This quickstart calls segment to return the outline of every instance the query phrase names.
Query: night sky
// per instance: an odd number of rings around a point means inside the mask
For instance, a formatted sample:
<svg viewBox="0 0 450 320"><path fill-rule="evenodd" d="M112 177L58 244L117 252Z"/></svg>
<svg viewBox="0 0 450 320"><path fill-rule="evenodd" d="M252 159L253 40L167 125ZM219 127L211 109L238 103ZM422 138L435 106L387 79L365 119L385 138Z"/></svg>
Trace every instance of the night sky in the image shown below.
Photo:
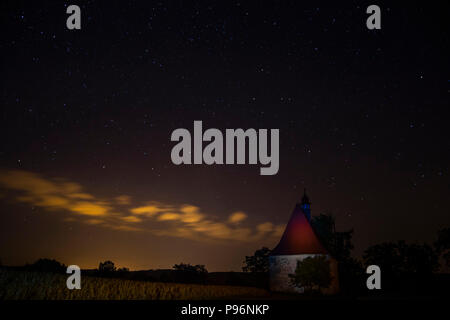
<svg viewBox="0 0 450 320"><path fill-rule="evenodd" d="M306 188L312 203L312 214L334 213L339 231L354 228L355 256L360 256L367 246L389 240L433 241L438 229L450 224L449 181L450 146L449 139L449 50L448 5L386 4L377 1L382 13L382 30L366 29L366 9L372 2L321 3L297 1L269 2L228 1L204 3L188 1L171 5L149 1L2 1L0 13L1 28L0 155L0 258L5 265L19 265L45 257L91 269L107 258L131 269L171 268L174 263L205 264L209 271L239 271L245 256L264 246L275 247L295 205ZM277 175L260 176L259 165L174 165L171 160L171 132L180 127L193 132L194 120L202 120L204 128L280 129L280 168ZM81 31L66 29L66 6L77 3L82 9Z"/></svg>

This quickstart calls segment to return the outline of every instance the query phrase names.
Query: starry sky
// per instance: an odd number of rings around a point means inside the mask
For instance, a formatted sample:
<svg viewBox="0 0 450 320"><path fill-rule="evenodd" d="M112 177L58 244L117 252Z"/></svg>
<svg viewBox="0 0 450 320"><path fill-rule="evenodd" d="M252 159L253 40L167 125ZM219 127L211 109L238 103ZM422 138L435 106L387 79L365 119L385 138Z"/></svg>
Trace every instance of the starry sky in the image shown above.
<svg viewBox="0 0 450 320"><path fill-rule="evenodd" d="M366 8L372 2L321 3L229 1L167 3L148 1L1 1L0 17L1 29L0 154L0 259L6 265L20 265L45 256L89 269L106 259L131 269L169 268L177 262L205 264L209 271L239 271L245 256L264 246L275 247L295 205L306 187L312 203L312 215L327 212L335 215L338 230L354 229L355 256L359 256L367 246L389 240L432 241L438 229L450 224L449 183L449 50L448 5L390 4L378 1L382 14L382 30L366 29ZM171 133L179 127L193 131L193 120L202 120L204 128L280 129L280 171L274 176L260 176L259 165L174 165L171 161ZM78 3L82 14L81 30L66 29L66 7Z"/></svg>

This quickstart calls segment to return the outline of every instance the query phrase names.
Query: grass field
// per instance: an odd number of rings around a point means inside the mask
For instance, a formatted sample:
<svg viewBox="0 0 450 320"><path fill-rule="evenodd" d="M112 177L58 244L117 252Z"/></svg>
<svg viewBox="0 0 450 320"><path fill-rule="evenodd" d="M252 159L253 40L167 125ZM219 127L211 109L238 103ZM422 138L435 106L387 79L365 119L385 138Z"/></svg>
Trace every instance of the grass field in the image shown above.
<svg viewBox="0 0 450 320"><path fill-rule="evenodd" d="M81 290L69 290L66 286L67 277L59 274L20 271L0 269L0 300L159 300L210 299L235 298L243 297L262 298L269 296L269 292L263 289L247 287L212 285L187 284L165 283L90 277L81 277Z"/></svg>

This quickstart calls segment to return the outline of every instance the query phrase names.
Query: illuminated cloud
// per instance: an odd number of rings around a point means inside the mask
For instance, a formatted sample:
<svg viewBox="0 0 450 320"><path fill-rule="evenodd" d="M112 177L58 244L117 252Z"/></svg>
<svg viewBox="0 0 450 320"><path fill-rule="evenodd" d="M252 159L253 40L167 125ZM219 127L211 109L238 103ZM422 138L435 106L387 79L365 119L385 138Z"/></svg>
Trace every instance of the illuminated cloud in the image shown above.
<svg viewBox="0 0 450 320"><path fill-rule="evenodd" d="M109 199L99 198L92 194L85 191L80 184L61 179L50 179L35 173L19 170L11 170L9 171L0 171L0 187L18 192L14 199L15 201L41 207L49 211L60 211L69 214L61 218L68 223L79 222L108 229L132 232L148 232L154 235L176 237L204 241L204 239L246 242L277 238L282 234L284 226L276 226L269 222L263 222L253 226L248 225L248 215L240 211L230 214L227 219L222 220L204 212L197 206L190 204L171 204L154 201L150 201L139 204L134 203L129 195L119 195ZM245 221L248 226L243 226Z"/></svg>
<svg viewBox="0 0 450 320"><path fill-rule="evenodd" d="M78 202L69 206L68 209L74 212L85 215L94 216L103 216L107 214L109 209L109 207L105 206L106 205L96 203L88 202Z"/></svg>
<svg viewBox="0 0 450 320"><path fill-rule="evenodd" d="M239 223L247 218L247 215L245 213L241 212L235 212L230 215L229 220L230 223Z"/></svg>
<svg viewBox="0 0 450 320"><path fill-rule="evenodd" d="M114 224L112 225L105 225L108 227L114 230L125 231L130 231L139 232L144 231L144 230L138 227L131 226L127 225L122 225Z"/></svg>
<svg viewBox="0 0 450 320"><path fill-rule="evenodd" d="M184 213L195 213L199 211L199 208L195 206L191 205L184 205L179 209Z"/></svg>
<svg viewBox="0 0 450 320"><path fill-rule="evenodd" d="M264 223L257 225L257 230L262 233L265 233L273 231L274 227L275 226L272 223L268 222L265 223Z"/></svg>
<svg viewBox="0 0 450 320"><path fill-rule="evenodd" d="M154 216L158 213L170 211L173 209L171 206L164 205L158 202L150 202L146 205L137 207L130 209L130 212L137 215L144 215L150 217Z"/></svg>
<svg viewBox="0 0 450 320"><path fill-rule="evenodd" d="M164 214L160 214L157 218L157 220L161 221L174 220L180 220L181 215L177 213L162 213Z"/></svg>
<svg viewBox="0 0 450 320"><path fill-rule="evenodd" d="M116 202L120 205L127 205L131 204L131 197L127 195L121 195L115 198Z"/></svg>
<svg viewBox="0 0 450 320"><path fill-rule="evenodd" d="M96 225L104 223L103 222L103 220L97 219L89 219L85 221L88 224Z"/></svg>
<svg viewBox="0 0 450 320"><path fill-rule="evenodd" d="M36 199L29 197L30 201L31 202L35 202L35 205L45 207L52 207L59 208L64 207L69 205L70 201L63 197L59 196L56 196L48 195L45 197L40 198L42 199Z"/></svg>
<svg viewBox="0 0 450 320"><path fill-rule="evenodd" d="M137 223L142 221L142 219L138 217L134 216L124 216L126 217L121 217L122 220L128 222Z"/></svg>
<svg viewBox="0 0 450 320"><path fill-rule="evenodd" d="M58 210L64 211L80 215L102 217L110 215L111 206L106 202L96 198L92 195L82 191L82 186L78 184L61 179L47 179L35 173L20 170L0 171L0 186L20 192L22 193L16 197L17 201L27 203L53 211ZM92 224L92 220L86 220L85 223Z"/></svg>
<svg viewBox="0 0 450 320"><path fill-rule="evenodd" d="M198 212L192 212L186 213L186 212L181 215L181 221L187 223L197 223L201 221L203 219L204 215Z"/></svg>

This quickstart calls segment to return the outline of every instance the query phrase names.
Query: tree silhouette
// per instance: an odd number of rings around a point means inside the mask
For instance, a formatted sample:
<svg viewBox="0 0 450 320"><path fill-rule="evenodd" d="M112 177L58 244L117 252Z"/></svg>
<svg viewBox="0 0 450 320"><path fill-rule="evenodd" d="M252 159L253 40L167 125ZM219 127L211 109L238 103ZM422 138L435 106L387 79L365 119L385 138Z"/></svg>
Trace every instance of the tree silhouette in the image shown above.
<svg viewBox="0 0 450 320"><path fill-rule="evenodd" d="M292 284L299 288L303 287L306 292L310 292L316 289L320 291L321 288L326 288L330 286L332 278L330 268L330 264L326 257L327 256L316 256L314 257L308 257L300 261L297 261L297 266L294 274L289 274L290 279Z"/></svg>
<svg viewBox="0 0 450 320"><path fill-rule="evenodd" d="M438 260L438 255L429 244L408 244L404 241L399 241L397 242L387 242L375 245L372 246L365 250L363 258L366 265L378 265L384 273L394 276L398 275L415 273L422 274L430 274L437 270L439 265Z"/></svg>
<svg viewBox="0 0 450 320"><path fill-rule="evenodd" d="M175 264L173 267L174 270L180 271L198 273L200 274L205 273L209 273L204 265L194 265L182 263L179 264Z"/></svg>
<svg viewBox="0 0 450 320"><path fill-rule="evenodd" d="M363 286L365 274L361 262L350 255L354 247L352 241L353 233L353 229L341 232L335 230L335 217L330 213L317 215L311 219L311 224L318 238L333 258L335 258L338 262L338 267L340 290L348 294L358 294L358 292L366 289Z"/></svg>
<svg viewBox="0 0 450 320"><path fill-rule="evenodd" d="M269 270L269 257L271 250L266 247L263 247L262 249L256 250L253 256L246 256L245 259L243 268L242 268L244 272L253 272L251 273L260 272L268 272Z"/></svg>
<svg viewBox="0 0 450 320"><path fill-rule="evenodd" d="M444 259L446 265L450 267L450 228L445 228L440 230L439 229L437 239L434 244L434 246L438 255Z"/></svg>
<svg viewBox="0 0 450 320"><path fill-rule="evenodd" d="M67 268L65 265L53 259L42 258L37 260L37 261L30 265L26 265L25 268L31 271L47 272L54 273L65 273Z"/></svg>
<svg viewBox="0 0 450 320"><path fill-rule="evenodd" d="M331 214L321 214L318 216L316 216L311 219L311 225L316 234L320 241L331 255L332 256L339 261L343 261L351 257L351 252L354 247L352 243L353 229L347 231L341 232L336 231L335 224L335 217Z"/></svg>
<svg viewBox="0 0 450 320"><path fill-rule="evenodd" d="M108 260L107 261L101 262L99 264L98 270L100 274L107 275L111 274L116 271L116 269L115 265L112 261Z"/></svg>
<svg viewBox="0 0 450 320"><path fill-rule="evenodd" d="M203 265L194 265L182 263L178 264L175 264L173 267L175 274L175 282L192 283L205 283L207 279L208 273L207 268Z"/></svg>

